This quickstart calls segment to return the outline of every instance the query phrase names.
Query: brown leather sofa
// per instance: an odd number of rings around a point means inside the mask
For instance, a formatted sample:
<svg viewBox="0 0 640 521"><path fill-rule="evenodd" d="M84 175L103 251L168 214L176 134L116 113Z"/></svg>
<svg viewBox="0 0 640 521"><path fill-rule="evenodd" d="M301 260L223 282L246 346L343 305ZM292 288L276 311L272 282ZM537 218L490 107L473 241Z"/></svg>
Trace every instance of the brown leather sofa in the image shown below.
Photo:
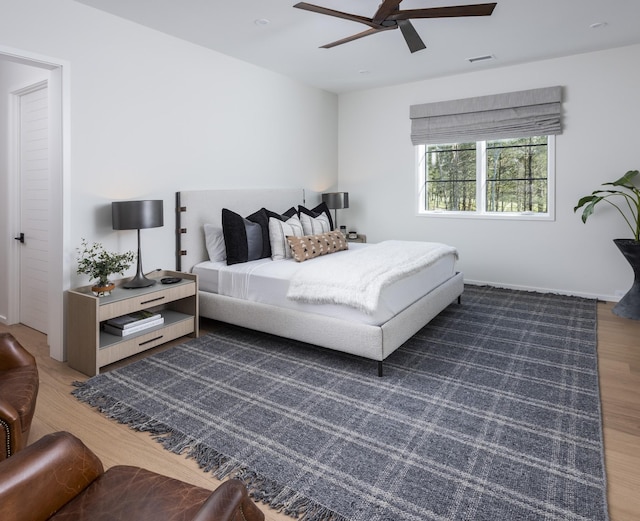
<svg viewBox="0 0 640 521"><path fill-rule="evenodd" d="M246 488L239 480L224 481L214 492L137 467L115 466L104 472L102 462L79 439L66 432L58 432L46 436L4 461L0 462L0 520L5 521L42 521L46 520L67 521L109 521L120 520L155 521L262 521L265 517L248 495Z"/></svg>
<svg viewBox="0 0 640 521"><path fill-rule="evenodd" d="M10 333L0 333L0 444L0 462L26 446L35 409L39 385L38 372L35 359Z"/></svg>

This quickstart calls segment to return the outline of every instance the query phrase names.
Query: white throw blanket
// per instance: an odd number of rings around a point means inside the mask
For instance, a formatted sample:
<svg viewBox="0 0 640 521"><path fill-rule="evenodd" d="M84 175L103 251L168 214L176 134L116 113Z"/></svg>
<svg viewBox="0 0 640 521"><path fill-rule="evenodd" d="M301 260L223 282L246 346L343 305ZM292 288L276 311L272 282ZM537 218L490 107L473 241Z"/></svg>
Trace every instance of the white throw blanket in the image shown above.
<svg viewBox="0 0 640 521"><path fill-rule="evenodd" d="M439 259L449 254L458 256L456 248L439 243L404 241L384 241L361 249L350 251L345 255L333 254L322 257L323 263L314 264L314 258L304 262L292 278L287 295L289 299L310 303L347 305L371 314L375 311L382 289L393 282L416 272L434 263Z"/></svg>

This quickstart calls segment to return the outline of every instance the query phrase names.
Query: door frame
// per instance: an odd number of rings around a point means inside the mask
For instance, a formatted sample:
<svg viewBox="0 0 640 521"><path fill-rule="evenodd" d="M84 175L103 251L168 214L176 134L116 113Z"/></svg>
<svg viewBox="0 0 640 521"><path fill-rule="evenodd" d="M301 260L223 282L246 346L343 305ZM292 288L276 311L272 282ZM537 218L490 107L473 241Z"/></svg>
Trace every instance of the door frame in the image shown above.
<svg viewBox="0 0 640 521"><path fill-rule="evenodd" d="M67 61L6 47L0 45L0 53L26 65L48 70L49 104L50 196L49 268L48 327L47 341L52 358L61 361L66 359L65 344L66 291L70 288L70 262L68 253L70 249L70 150L70 65ZM11 233L15 233L15 227L19 221L19 205L15 203L19 197L19 158L15 156L19 145L15 132L11 132L9 147L8 212L11 228ZM8 256L9 294L8 319L10 323L15 323L19 316L19 286L17 282L19 271L19 243L12 245ZM10 105L10 118L14 126L19 100L18 90L12 93L12 101Z"/></svg>

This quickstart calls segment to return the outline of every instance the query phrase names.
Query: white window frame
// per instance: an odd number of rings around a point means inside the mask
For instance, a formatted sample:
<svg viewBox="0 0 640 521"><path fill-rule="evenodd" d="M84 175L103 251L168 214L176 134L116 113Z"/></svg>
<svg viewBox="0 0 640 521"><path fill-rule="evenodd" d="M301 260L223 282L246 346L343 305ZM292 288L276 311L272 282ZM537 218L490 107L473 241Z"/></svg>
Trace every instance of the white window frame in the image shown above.
<svg viewBox="0 0 640 521"><path fill-rule="evenodd" d="M483 219L555 221L555 171L556 135L547 135L547 213L525 212L486 212L486 141L479 141L476 150L476 211L468 211L428 210L424 208L424 190L426 186L425 171L422 164L425 157L425 148L429 145L415 145L416 163L416 195L417 215L421 217Z"/></svg>

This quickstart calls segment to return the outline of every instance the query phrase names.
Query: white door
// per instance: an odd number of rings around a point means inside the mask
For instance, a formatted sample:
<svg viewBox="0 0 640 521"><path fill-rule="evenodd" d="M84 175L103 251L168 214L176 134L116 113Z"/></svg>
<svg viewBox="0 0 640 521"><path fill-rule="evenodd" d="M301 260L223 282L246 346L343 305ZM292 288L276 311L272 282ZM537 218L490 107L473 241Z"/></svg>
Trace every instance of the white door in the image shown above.
<svg viewBox="0 0 640 521"><path fill-rule="evenodd" d="M21 95L19 115L20 127L19 151L20 193L20 234L17 240L23 240L20 249L20 322L46 334L48 330L49 242L49 208L50 204L49 141L49 123L48 88L45 82L35 88Z"/></svg>

